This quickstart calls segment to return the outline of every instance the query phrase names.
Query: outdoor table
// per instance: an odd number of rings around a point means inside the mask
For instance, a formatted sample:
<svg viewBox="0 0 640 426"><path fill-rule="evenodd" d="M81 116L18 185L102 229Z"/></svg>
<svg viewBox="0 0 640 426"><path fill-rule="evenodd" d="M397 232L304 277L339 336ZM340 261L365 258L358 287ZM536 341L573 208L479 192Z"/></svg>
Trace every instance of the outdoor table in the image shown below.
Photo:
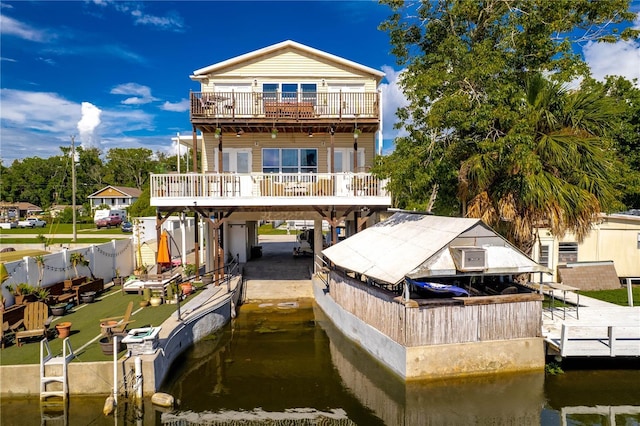
<svg viewBox="0 0 640 426"><path fill-rule="evenodd" d="M110 320L112 321L107 321L99 323L102 330L102 334L107 336L111 336L113 334L112 330L118 323L118 321Z"/></svg>
<svg viewBox="0 0 640 426"><path fill-rule="evenodd" d="M566 292L571 291L575 292L577 297L576 308L576 319L579 319L579 289L576 287L566 285L558 283L548 283L552 290L551 292L553 296L553 290L558 290L563 292L563 319L566 319Z"/></svg>

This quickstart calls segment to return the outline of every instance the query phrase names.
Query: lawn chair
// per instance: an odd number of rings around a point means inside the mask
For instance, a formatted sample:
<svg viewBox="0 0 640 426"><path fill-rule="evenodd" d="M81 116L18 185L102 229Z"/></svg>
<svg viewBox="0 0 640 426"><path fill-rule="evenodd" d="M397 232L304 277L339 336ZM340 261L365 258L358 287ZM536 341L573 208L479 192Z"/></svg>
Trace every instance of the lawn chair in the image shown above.
<svg viewBox="0 0 640 426"><path fill-rule="evenodd" d="M133 308L133 301L130 301L123 316L117 316L108 318L100 319L100 325L102 330L102 334L107 336L111 336L115 334L123 334L125 331L127 326L136 320L130 320Z"/></svg>
<svg viewBox="0 0 640 426"><path fill-rule="evenodd" d="M21 346L21 339L26 339L32 337L45 337L49 325L51 321L48 311L48 306L42 302L32 302L27 304L24 313L24 319L21 325L25 329L16 332L15 335L17 346Z"/></svg>
<svg viewBox="0 0 640 426"><path fill-rule="evenodd" d="M15 334L15 330L13 330L10 326L8 321L4 321L1 326L0 329L0 345L3 350L5 348L5 344L9 341L10 336Z"/></svg>

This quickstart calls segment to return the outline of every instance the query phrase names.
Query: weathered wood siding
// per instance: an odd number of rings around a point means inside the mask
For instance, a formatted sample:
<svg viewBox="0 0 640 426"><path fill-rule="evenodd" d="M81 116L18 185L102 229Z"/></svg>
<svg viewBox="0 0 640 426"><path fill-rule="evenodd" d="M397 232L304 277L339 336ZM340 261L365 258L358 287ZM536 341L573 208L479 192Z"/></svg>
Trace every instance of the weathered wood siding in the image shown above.
<svg viewBox="0 0 640 426"><path fill-rule="evenodd" d="M378 288L369 286L348 276L332 271L330 275L330 291L333 298L341 307L375 328L395 341L408 347L428 345L435 345L539 337L541 333L542 304L538 295L516 295L473 298L440 299L431 304L421 306L416 303L405 305L399 297Z"/></svg>

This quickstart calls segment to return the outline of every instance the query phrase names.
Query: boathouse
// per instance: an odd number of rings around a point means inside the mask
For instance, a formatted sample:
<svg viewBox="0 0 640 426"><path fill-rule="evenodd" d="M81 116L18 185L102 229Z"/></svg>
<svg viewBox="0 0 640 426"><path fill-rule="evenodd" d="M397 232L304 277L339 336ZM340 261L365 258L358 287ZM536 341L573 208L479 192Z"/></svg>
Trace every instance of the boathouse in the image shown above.
<svg viewBox="0 0 640 426"><path fill-rule="evenodd" d="M389 218L323 251L329 265L324 280L314 280L314 293L318 304L341 331L406 380L454 376L477 375L543 369L545 361L544 346L541 330L543 296L514 280L524 274L552 272L529 258L479 219L455 218L399 212ZM409 283L413 281L429 282L464 290L464 296L424 292Z"/></svg>

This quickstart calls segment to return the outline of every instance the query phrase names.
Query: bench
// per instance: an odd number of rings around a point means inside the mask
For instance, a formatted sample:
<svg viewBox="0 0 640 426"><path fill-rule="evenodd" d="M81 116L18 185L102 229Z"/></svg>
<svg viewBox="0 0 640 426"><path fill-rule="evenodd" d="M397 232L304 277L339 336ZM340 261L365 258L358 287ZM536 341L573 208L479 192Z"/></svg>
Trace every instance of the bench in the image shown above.
<svg viewBox="0 0 640 426"><path fill-rule="evenodd" d="M94 292L99 293L104 290L104 279L98 278L99 279L92 280L76 286L74 287L76 300L79 303L81 303L81 299L80 295L87 292Z"/></svg>
<svg viewBox="0 0 640 426"><path fill-rule="evenodd" d="M49 299L47 300L48 304L52 305L69 302L75 298L75 293L70 289L66 291L66 285L64 281L60 281L46 288L49 292Z"/></svg>

